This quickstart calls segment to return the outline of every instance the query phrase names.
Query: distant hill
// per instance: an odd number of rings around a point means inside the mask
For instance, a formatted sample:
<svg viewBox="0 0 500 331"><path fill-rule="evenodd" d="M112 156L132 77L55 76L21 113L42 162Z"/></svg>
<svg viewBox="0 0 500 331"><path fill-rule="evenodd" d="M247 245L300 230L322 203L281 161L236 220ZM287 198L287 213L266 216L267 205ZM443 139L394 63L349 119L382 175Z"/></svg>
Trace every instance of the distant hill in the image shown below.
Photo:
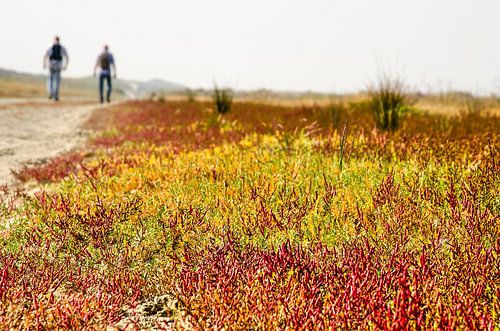
<svg viewBox="0 0 500 331"><path fill-rule="evenodd" d="M26 73L0 68L0 97L38 97L45 96L46 75ZM157 94L187 90L185 86L160 79L154 79L147 81L138 81L132 80L118 79L113 82L114 93L122 95L129 98L141 98L150 96L153 93ZM64 78L64 87L61 93L71 96L90 96L96 94L97 84L97 78L89 76L80 78Z"/></svg>

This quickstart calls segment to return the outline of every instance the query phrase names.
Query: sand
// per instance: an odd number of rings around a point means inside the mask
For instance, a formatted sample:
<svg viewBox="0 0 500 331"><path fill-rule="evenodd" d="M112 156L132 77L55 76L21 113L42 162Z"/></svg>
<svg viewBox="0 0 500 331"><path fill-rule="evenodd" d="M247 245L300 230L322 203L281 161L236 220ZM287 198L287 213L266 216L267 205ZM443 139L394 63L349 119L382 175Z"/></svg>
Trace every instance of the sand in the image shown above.
<svg viewBox="0 0 500 331"><path fill-rule="evenodd" d="M87 121L93 111L103 106L94 102L84 101L64 101L56 103L49 100L16 100L0 100L0 185L5 184L11 185L16 182L11 170L18 170L26 165L40 164L55 156L82 146L89 137L90 132L83 128L83 124Z"/></svg>

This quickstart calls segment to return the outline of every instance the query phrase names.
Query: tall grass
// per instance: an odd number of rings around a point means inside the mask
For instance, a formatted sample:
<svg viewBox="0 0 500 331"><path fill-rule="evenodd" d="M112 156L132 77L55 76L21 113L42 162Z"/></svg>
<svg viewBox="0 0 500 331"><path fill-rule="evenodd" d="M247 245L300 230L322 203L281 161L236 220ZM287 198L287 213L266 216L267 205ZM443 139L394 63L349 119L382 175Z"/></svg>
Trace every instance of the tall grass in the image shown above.
<svg viewBox="0 0 500 331"><path fill-rule="evenodd" d="M342 123L342 121L346 119L347 108L342 100L335 100L337 101L332 101L327 108L328 108L328 114L331 125L335 128L338 129Z"/></svg>
<svg viewBox="0 0 500 331"><path fill-rule="evenodd" d="M233 100L233 96L230 90L228 89L219 89L216 84L214 88L213 96L212 96L215 108L219 114L223 115L227 113L231 110Z"/></svg>
<svg viewBox="0 0 500 331"><path fill-rule="evenodd" d="M340 138L339 144L340 148L339 165L339 175L342 171L343 167L343 160L344 156L345 146L347 135L347 124L345 124L343 129L342 134Z"/></svg>
<svg viewBox="0 0 500 331"><path fill-rule="evenodd" d="M187 101L191 102L195 102L196 100L196 94L195 90L189 89L189 88L185 90L185 93Z"/></svg>
<svg viewBox="0 0 500 331"><path fill-rule="evenodd" d="M409 96L406 85L403 79L397 76L393 76L387 73L380 73L376 82L369 90L370 102L370 107L374 117L374 119L378 128L387 131L395 131L400 125L403 114L409 110L412 103Z"/></svg>

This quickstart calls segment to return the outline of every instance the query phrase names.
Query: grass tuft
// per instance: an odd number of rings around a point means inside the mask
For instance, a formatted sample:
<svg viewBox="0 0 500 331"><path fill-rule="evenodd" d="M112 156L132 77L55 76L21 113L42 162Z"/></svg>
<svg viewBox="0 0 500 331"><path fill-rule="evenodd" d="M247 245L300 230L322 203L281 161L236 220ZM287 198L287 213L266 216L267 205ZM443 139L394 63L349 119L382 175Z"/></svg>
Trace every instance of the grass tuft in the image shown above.
<svg viewBox="0 0 500 331"><path fill-rule="evenodd" d="M328 113L329 119L333 128L339 129L341 124L345 121L347 113L347 108L343 101L341 100L335 100L337 101L332 101L328 107Z"/></svg>
<svg viewBox="0 0 500 331"><path fill-rule="evenodd" d="M411 106L411 102L405 82L402 78L385 73L382 73L378 76L376 84L369 89L370 103L370 107L374 117L375 122L378 128L385 131L395 131L400 125L403 114L410 110Z"/></svg>
<svg viewBox="0 0 500 331"><path fill-rule="evenodd" d="M185 90L185 95L188 102L195 102L196 100L196 91L188 88L188 89Z"/></svg>
<svg viewBox="0 0 500 331"><path fill-rule="evenodd" d="M233 100L233 96L230 90L228 89L220 89L215 85L214 89L213 96L212 96L215 108L219 114L223 115L227 113L231 110Z"/></svg>

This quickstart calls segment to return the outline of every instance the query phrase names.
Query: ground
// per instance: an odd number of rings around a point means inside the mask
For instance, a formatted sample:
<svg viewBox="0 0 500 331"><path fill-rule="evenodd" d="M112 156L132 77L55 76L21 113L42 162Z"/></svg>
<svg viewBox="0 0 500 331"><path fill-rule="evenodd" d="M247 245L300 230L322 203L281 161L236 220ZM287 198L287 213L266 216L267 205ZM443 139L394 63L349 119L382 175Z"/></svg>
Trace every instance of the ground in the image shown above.
<svg viewBox="0 0 500 331"><path fill-rule="evenodd" d="M82 126L88 120L93 110L101 106L94 102L88 101L65 101L58 103L38 99L0 99L0 184L12 184L14 180L13 171L19 170L24 166L30 166L43 163L59 154L70 151L83 145L89 137L89 131Z"/></svg>
<svg viewBox="0 0 500 331"><path fill-rule="evenodd" d="M332 104L273 104L247 101L234 103L228 115L218 115L210 101L168 100L132 101L94 111L84 126L96 130L85 146L35 165L16 169L17 182L36 181L37 189L6 198L0 192L0 324L13 328L56 329L194 328L199 329L443 329L493 329L500 324L500 219L498 147L500 120L483 104L466 104L453 115L430 114L424 109L412 109L393 133L376 128L367 99L341 100ZM88 105L77 105L66 112L78 114L82 120L88 116ZM57 128L59 137L72 132L77 143L77 131ZM64 118L55 108L47 113Z"/></svg>

